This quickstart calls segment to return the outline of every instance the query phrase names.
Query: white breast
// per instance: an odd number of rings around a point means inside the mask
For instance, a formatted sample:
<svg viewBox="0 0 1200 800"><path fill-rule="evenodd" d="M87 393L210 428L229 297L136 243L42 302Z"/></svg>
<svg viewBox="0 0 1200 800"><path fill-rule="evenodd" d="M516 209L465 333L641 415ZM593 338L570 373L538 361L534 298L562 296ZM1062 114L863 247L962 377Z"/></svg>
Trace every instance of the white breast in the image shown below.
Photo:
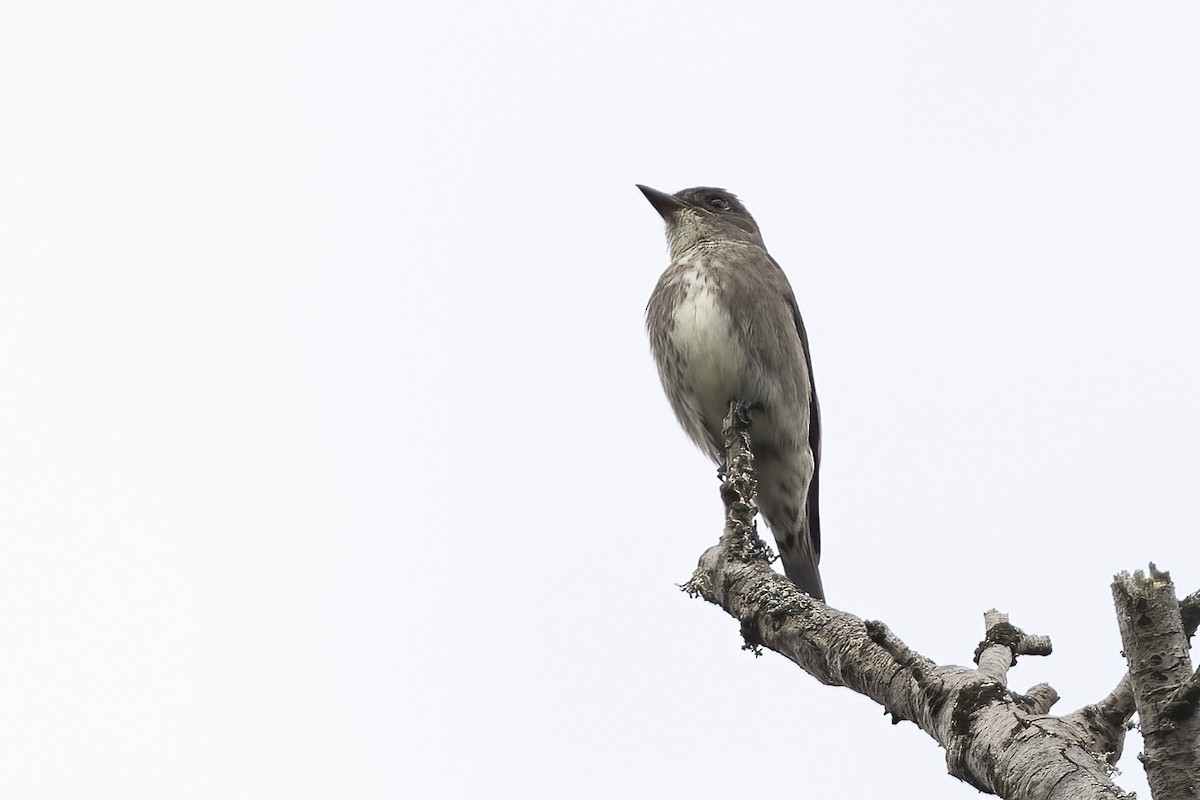
<svg viewBox="0 0 1200 800"><path fill-rule="evenodd" d="M743 382L747 364L744 346L735 332L729 315L716 299L714 281L701 266L685 271L679 278L685 295L675 308L673 316L672 342L683 361L683 376L694 392L693 401L710 421L723 419L730 400Z"/></svg>

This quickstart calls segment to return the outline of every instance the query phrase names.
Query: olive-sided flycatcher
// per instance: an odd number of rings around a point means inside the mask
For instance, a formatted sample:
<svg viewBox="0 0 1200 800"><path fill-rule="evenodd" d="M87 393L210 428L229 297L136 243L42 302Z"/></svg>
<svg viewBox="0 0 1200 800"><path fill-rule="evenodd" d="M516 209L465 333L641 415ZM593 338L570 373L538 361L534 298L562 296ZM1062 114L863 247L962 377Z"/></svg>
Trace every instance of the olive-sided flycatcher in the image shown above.
<svg viewBox="0 0 1200 800"><path fill-rule="evenodd" d="M654 289L647 307L647 328L661 381L675 414L688 435L717 464L723 463L723 421L733 400L739 399L750 409L750 438L757 478L759 510L774 534L786 575L804 592L825 600L818 567L820 548L818 473L820 462L820 421L807 335L791 286L777 262L769 255L754 219L734 194L718 188L695 187L671 195L638 185L665 222L671 262Z"/></svg>

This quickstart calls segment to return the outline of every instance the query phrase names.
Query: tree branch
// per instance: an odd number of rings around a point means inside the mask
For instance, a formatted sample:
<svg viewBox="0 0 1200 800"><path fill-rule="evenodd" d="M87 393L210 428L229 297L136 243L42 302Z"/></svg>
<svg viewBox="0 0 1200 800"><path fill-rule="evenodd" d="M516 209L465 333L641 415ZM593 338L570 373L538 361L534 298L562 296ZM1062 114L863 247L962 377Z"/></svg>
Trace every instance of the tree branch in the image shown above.
<svg viewBox="0 0 1200 800"><path fill-rule="evenodd" d="M1170 719L1177 722L1182 721L1196 713L1198 703L1200 703L1200 667L1165 700L1163 707L1163 713Z"/></svg>
<svg viewBox="0 0 1200 800"><path fill-rule="evenodd" d="M1200 589L1180 601L1180 615L1186 637L1190 641L1200 626Z"/></svg>
<svg viewBox="0 0 1200 800"><path fill-rule="evenodd" d="M1132 575L1124 571L1115 577L1112 588L1124 650L1129 666L1129 676L1144 741L1143 761L1153 796L1160 800L1193 796L1200 785L1200 715L1195 713L1196 697L1190 687L1196 684L1188 653L1188 637L1173 583L1168 573L1160 571L1151 563L1149 577L1139 570Z"/></svg>
<svg viewBox="0 0 1200 800"><path fill-rule="evenodd" d="M1112 691L1100 702L1085 706L1068 715L1064 718L1088 730L1097 745L1097 751L1105 755L1107 763L1115 767L1123 751L1125 734L1132 726L1130 720L1136 709L1130 680L1127 673Z"/></svg>
<svg viewBox="0 0 1200 800"><path fill-rule="evenodd" d="M1092 725L1081 712L1060 718L1044 714L1058 697L1051 687L1041 684L1022 696L1007 689L1008 672L1019 654L1049 654L1049 639L1027 635L994 610L985 615L986 635L978 651L979 669L938 665L909 647L882 622L867 622L815 600L769 567L769 550L753 528L753 460L749 450L748 419L737 402L726 419L722 496L727 507L726 526L719 543L702 554L697 570L683 588L718 605L740 622L748 647L766 647L791 660L822 683L849 688L878 702L896 721L910 720L945 747L949 772L977 788L1013 800L1127 798L1112 782L1107 757L1124 734L1105 724ZM1092 714L1103 723L1106 712L1097 704Z"/></svg>
<svg viewBox="0 0 1200 800"><path fill-rule="evenodd" d="M1132 727L1131 719L1136 710L1136 704L1130 679L1127 672L1116 687L1101 701L1084 707L1068 715L1075 723L1088 727L1107 755L1108 762L1113 765L1118 762L1123 750L1125 732ZM1190 640L1200 625L1200 590L1180 601L1180 613L1185 635ZM1181 687L1165 710L1172 717L1186 713L1186 708L1174 704L1194 702L1188 686L1195 685L1195 673L1189 683Z"/></svg>

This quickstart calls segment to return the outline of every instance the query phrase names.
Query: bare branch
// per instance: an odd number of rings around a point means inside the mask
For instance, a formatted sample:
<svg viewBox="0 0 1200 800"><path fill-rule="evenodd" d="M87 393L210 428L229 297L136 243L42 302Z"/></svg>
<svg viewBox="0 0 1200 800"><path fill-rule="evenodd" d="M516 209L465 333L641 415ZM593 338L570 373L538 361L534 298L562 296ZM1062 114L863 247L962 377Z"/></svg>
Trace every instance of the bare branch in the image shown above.
<svg viewBox="0 0 1200 800"><path fill-rule="evenodd" d="M1131 718L1137 709L1130 679L1127 672L1114 689L1101 701L1083 707L1069 715L1076 723L1089 728L1107 756L1109 763L1115 765L1123 752L1125 733L1132 728ZM1190 640L1200 623L1200 590L1180 601L1180 613L1185 635ZM1166 710L1169 715L1185 713L1184 709L1171 704ZM1185 691L1182 686L1174 700L1183 701Z"/></svg>
<svg viewBox="0 0 1200 800"><path fill-rule="evenodd" d="M867 634L871 641L879 645L901 666L908 670L919 687L923 689L929 686L932 672L936 664L908 647L905 643L895 636L884 622L867 620L864 624Z"/></svg>
<svg viewBox="0 0 1200 800"><path fill-rule="evenodd" d="M985 638L977 647L975 653L975 663L979 665L980 673L1007 686L1007 673L1009 668L1016 665L1016 655L1049 655L1052 650L1050 639L1045 636L1031 636L1010 623L1007 615L994 608L985 613Z"/></svg>
<svg viewBox="0 0 1200 800"><path fill-rule="evenodd" d="M1049 639L1024 634L998 612L988 612L988 635L980 649L980 669L938 665L907 645L881 622L867 622L817 601L770 568L766 548L753 529L753 467L743 414L736 403L726 421L726 465L721 492L727 506L726 528L719 543L702 554L696 573L684 588L720 606L740 623L748 646L768 648L788 658L822 683L847 687L876 701L897 719L910 720L945 747L949 772L982 791L1013 799L1112 800L1128 797L1113 784L1105 755L1112 736L1100 736L1081 716L1054 717L1044 714L1058 697L1052 688L1041 683L1022 696L1007 689L1007 673L1018 654L1049 654Z"/></svg>
<svg viewBox="0 0 1200 800"><path fill-rule="evenodd" d="M1123 751L1125 734L1132 726L1130 721L1136 709L1131 683L1127 672L1114 689L1100 702L1085 706L1069 714L1065 718L1088 730L1097 745L1097 750L1105 756L1107 763L1114 766L1118 762Z"/></svg>
<svg viewBox="0 0 1200 800"><path fill-rule="evenodd" d="M1034 715L1045 715L1060 698L1056 690L1048 684L1041 683L1032 687L1024 695L1011 692L1013 699L1028 713Z"/></svg>
<svg viewBox="0 0 1200 800"><path fill-rule="evenodd" d="M1180 601L1180 614L1185 634L1189 641L1194 635L1200 625L1200 589Z"/></svg>
<svg viewBox="0 0 1200 800"><path fill-rule="evenodd" d="M1148 577L1140 571L1116 575L1112 587L1124 650L1129 666L1129 675L1145 746L1142 758L1154 798L1188 797L1200 783L1200 715L1183 712L1190 703L1184 699L1192 671L1179 603L1170 575L1151 564ZM1174 719L1166 710L1174 702L1182 717Z"/></svg>
<svg viewBox="0 0 1200 800"><path fill-rule="evenodd" d="M1196 713L1198 703L1200 703L1200 667L1184 682L1164 701L1163 710L1164 715L1170 719L1177 722L1182 721Z"/></svg>

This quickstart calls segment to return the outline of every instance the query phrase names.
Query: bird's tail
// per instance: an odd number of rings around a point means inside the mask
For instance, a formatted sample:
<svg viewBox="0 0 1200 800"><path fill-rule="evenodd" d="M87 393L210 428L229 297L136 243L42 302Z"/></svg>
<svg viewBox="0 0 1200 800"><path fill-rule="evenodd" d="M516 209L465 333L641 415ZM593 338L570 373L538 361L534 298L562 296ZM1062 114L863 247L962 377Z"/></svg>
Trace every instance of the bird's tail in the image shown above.
<svg viewBox="0 0 1200 800"><path fill-rule="evenodd" d="M757 503L763 518L772 530L786 575L801 590L822 601L826 599L818 567L821 537L818 503L818 477L810 456L806 452L786 459L764 448L762 453L755 452L755 466L758 478Z"/></svg>
<svg viewBox="0 0 1200 800"><path fill-rule="evenodd" d="M802 519L793 531L773 531L779 551L785 574L800 589L815 598L824 602L825 598L822 582L818 567L818 557L806 518Z"/></svg>

